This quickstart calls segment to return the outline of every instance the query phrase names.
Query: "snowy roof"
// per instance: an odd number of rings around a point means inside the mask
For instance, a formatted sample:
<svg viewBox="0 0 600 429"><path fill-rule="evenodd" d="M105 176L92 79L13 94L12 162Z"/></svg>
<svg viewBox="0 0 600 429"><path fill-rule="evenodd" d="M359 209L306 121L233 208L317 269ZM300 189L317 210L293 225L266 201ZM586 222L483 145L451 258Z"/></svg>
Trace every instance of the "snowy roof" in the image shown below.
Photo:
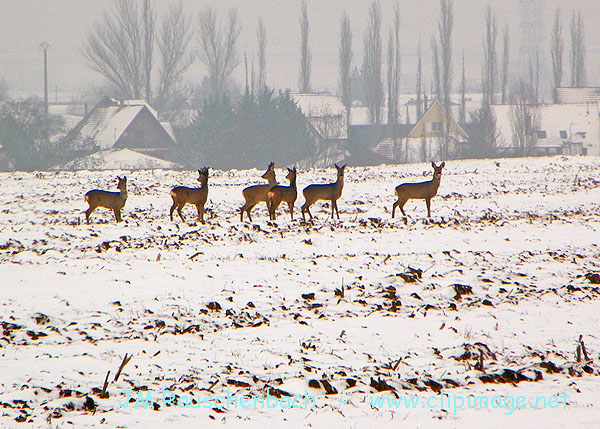
<svg viewBox="0 0 600 429"><path fill-rule="evenodd" d="M340 97L327 94L307 94L293 93L289 95L296 103L312 126L318 131L321 136L327 139L347 139L347 124L346 109Z"/></svg>
<svg viewBox="0 0 600 429"><path fill-rule="evenodd" d="M61 170L130 170L153 169L176 169L180 168L179 164L143 154L126 148L125 149L100 151L72 161L55 169Z"/></svg>
<svg viewBox="0 0 600 429"><path fill-rule="evenodd" d="M571 88L564 87L555 88L555 102L561 104L595 103L600 101L600 87Z"/></svg>
<svg viewBox="0 0 600 429"><path fill-rule="evenodd" d="M290 96L296 102L298 106L307 117L317 117L331 115L345 115L346 109L340 97L329 94L318 94L296 93L291 93Z"/></svg>
<svg viewBox="0 0 600 429"><path fill-rule="evenodd" d="M93 138L102 151L109 148L116 142L136 116L137 116L144 106L121 106L117 105L99 108L94 110L87 121L82 126L80 132L82 136Z"/></svg>
<svg viewBox="0 0 600 429"><path fill-rule="evenodd" d="M175 135L173 128L171 123L167 121L161 121L160 123L165 130L173 140L175 142L177 141Z"/></svg>
<svg viewBox="0 0 600 429"><path fill-rule="evenodd" d="M98 103L86 118L85 118L72 130L72 134L77 135L86 140L93 140L96 145L103 151L112 147L124 133L131 123L142 110L147 109L155 119L158 113L146 102L142 100L116 100L106 97ZM172 129L166 129L164 123L160 123L170 137L175 141L174 135Z"/></svg>
<svg viewBox="0 0 600 429"><path fill-rule="evenodd" d="M581 142L589 149L588 154L596 154L600 146L600 120L598 104L552 104L536 106L540 121L540 126L534 131L541 131L544 139L560 139L564 141ZM510 105L492 105L491 107L496 119L496 127L500 135L498 146L512 146L512 132L510 116Z"/></svg>

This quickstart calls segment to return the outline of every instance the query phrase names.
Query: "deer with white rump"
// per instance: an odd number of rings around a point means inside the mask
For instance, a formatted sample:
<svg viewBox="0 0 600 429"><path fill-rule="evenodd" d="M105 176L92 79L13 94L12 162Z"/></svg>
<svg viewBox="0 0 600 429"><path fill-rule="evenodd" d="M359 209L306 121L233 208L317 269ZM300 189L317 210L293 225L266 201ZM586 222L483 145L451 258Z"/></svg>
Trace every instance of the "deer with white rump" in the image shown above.
<svg viewBox="0 0 600 429"><path fill-rule="evenodd" d="M88 203L89 207L85 212L87 224L89 224L89 218L92 212L98 207L102 207L113 210L117 222L122 222L121 214L121 210L124 206L127 199L127 191L126 187L127 183L127 177L125 176L121 177L117 176L119 192L112 192L95 189L90 191L85 194L85 201Z"/></svg>
<svg viewBox="0 0 600 429"><path fill-rule="evenodd" d="M170 209L170 219L173 220L173 213L176 209L181 219L185 222L182 212L183 207L187 204L191 204L196 206L198 214L198 220L204 224L204 208L208 195L208 167L205 168L198 170L199 176L197 180L201 184L200 188L194 188L179 186L172 189L170 193L173 200L173 204Z"/></svg>
<svg viewBox="0 0 600 429"><path fill-rule="evenodd" d="M272 188L277 185L274 167L274 163L270 162L266 171L261 177L267 180L268 184L255 185L247 187L242 191L243 196L245 200L245 204L240 208L240 221L243 221L244 212L246 212L249 220L252 221L250 214L250 212L255 205L262 201L266 202L268 208L268 191Z"/></svg>
<svg viewBox="0 0 600 429"><path fill-rule="evenodd" d="M276 211L281 202L286 202L288 205L292 221L293 219L294 204L297 198L296 178L297 174L296 166L292 169L288 169L288 173L285 179L289 180L289 186L277 185L272 188L268 191L268 197L267 204L270 216L270 220L276 220Z"/></svg>
<svg viewBox="0 0 600 429"><path fill-rule="evenodd" d="M331 217L334 218L334 210L339 221L339 211L337 205L337 199L339 199L342 193L344 181L343 181L345 165L340 168L336 163L335 167L337 171L337 178L336 182L327 184L314 184L304 187L303 194L306 201L301 208L303 220L305 220L305 212L307 212L312 220L313 217L309 210L310 206L319 200L329 200L331 203Z"/></svg>
<svg viewBox="0 0 600 429"><path fill-rule="evenodd" d="M397 201L393 203L392 212L392 218L394 218L396 207L399 207L403 215L406 216L403 208L406 202L410 199L424 199L427 207L427 217L431 218L430 209L430 204L431 200L437 193L441 181L442 171L445 166L445 162L442 162L438 167L432 160L431 164L434 170L432 180L418 183L405 183L400 185L395 188L395 193L397 197Z"/></svg>

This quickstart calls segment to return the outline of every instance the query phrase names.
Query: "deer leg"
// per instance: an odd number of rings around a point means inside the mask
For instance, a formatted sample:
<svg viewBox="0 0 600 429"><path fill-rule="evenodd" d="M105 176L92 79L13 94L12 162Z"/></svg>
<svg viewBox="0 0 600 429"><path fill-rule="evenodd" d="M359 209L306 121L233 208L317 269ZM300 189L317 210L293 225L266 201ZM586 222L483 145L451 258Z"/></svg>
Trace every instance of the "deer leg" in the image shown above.
<svg viewBox="0 0 600 429"><path fill-rule="evenodd" d="M338 220L340 219L339 215L339 211L337 206L337 202L336 200L332 200L332 215L333 215L333 211L334 209L337 216ZM331 217L333 218L333 216Z"/></svg>
<svg viewBox="0 0 600 429"><path fill-rule="evenodd" d="M394 218L395 214L396 206L397 208L400 203L400 200L398 199L397 201L393 203L392 212L392 218Z"/></svg>
<svg viewBox="0 0 600 429"><path fill-rule="evenodd" d="M273 201L269 198L267 198L266 202L269 215L269 220L274 220L275 216L275 205Z"/></svg>
<svg viewBox="0 0 600 429"><path fill-rule="evenodd" d="M121 221L120 216L120 210L118 209L113 209L113 210L115 217L117 223Z"/></svg>
<svg viewBox="0 0 600 429"><path fill-rule="evenodd" d="M292 202L288 202L288 205L291 217L291 220L295 219L293 218L294 204L293 202Z"/></svg>
<svg viewBox="0 0 600 429"><path fill-rule="evenodd" d="M430 209L430 199L426 199L427 213L427 217L430 218L431 218Z"/></svg>
<svg viewBox="0 0 600 429"><path fill-rule="evenodd" d="M182 221L185 222L185 220L182 214L182 209L185 205L185 203L183 204L179 204L177 207L177 211Z"/></svg>
<svg viewBox="0 0 600 429"><path fill-rule="evenodd" d="M254 208L255 204L251 204L253 205L249 205L246 209L246 211L249 221L252 222L250 211Z"/></svg>
<svg viewBox="0 0 600 429"><path fill-rule="evenodd" d="M399 207L404 217L405 216L406 218L406 214L403 209L404 206L408 200L409 199L398 200L399 204Z"/></svg>
<svg viewBox="0 0 600 429"><path fill-rule="evenodd" d="M309 215L309 220L312 220L313 218L313 217L309 209L309 207L306 207L306 211Z"/></svg>
<svg viewBox="0 0 600 429"><path fill-rule="evenodd" d="M85 215L86 213L86 219L88 225L89 223L89 218L91 214L95 209L97 207L93 207L91 204L90 207L86 210Z"/></svg>
<svg viewBox="0 0 600 429"><path fill-rule="evenodd" d="M266 202L268 212L271 213L271 210L273 203L270 198L266 197L268 198L265 200L265 204Z"/></svg>
<svg viewBox="0 0 600 429"><path fill-rule="evenodd" d="M204 223L204 206L200 204L197 204L196 207L197 207L198 215L198 220L202 223Z"/></svg>
<svg viewBox="0 0 600 429"><path fill-rule="evenodd" d="M173 213L176 208L177 204L174 200L173 204L170 209L170 220L173 221Z"/></svg>

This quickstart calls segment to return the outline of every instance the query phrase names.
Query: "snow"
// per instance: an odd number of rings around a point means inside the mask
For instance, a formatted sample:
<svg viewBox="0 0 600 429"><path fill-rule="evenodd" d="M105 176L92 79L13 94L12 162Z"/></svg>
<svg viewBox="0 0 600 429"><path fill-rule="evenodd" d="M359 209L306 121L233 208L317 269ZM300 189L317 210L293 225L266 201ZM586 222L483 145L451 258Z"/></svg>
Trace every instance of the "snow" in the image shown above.
<svg viewBox="0 0 600 429"><path fill-rule="evenodd" d="M269 222L264 203L253 209L253 223L238 221L242 187L260 182L261 171L210 171L207 224L195 224L195 207L185 208L189 224L169 221L170 189L175 185L196 186L196 173L167 170L0 173L0 270L2 301L0 308L0 426L14 427L20 419L36 426L81 427L195 426L215 422L234 427L265 427L284 423L294 427L370 426L375 418L382 427L594 427L599 420L599 288L584 277L600 270L600 170L598 157L554 157L447 162L438 194L432 201L432 221L426 221L424 201L409 201L404 209L410 217L391 219L394 186L405 181L426 180L431 174L430 164L347 168L340 208L341 221L330 221L330 208L319 202L311 210L317 218L312 225L300 222L301 191L293 221L281 207L276 223ZM163 389L197 398L229 394L254 398L269 395L314 396L315 407L286 409L165 406L161 399ZM97 209L85 225L83 194L93 188L114 190L117 175L128 175L128 198L120 225L108 210ZM476 396L525 399L526 409L458 409L420 406L428 400L439 405L441 387L446 400ZM421 401L417 408L379 409L370 405L377 397L394 398L386 385L399 395L418 395ZM125 389L148 389L159 409L122 408ZM332 168L298 172L298 187L333 180ZM536 395L561 397L568 394L567 406L535 408ZM581 335L590 361L577 362L575 352ZM126 354L133 356L116 381L112 381ZM108 398L98 395L109 370ZM510 375L528 379L516 382Z"/></svg>
<svg viewBox="0 0 600 429"><path fill-rule="evenodd" d="M94 153L70 162L57 169L76 170L80 169L97 170L124 169L136 170L141 169L176 169L181 167L178 164L137 152L133 150L125 148L126 149L110 149Z"/></svg>

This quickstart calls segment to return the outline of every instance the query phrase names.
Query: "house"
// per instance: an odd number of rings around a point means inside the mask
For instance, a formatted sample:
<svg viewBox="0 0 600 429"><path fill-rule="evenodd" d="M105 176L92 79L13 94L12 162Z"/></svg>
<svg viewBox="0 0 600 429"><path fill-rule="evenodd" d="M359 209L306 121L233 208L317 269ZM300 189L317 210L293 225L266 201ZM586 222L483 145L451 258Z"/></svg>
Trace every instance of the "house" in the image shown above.
<svg viewBox="0 0 600 429"><path fill-rule="evenodd" d="M316 166L328 166L334 163L343 161L348 155L346 147L348 136L348 117L347 110L340 97L325 93L311 94L313 93L291 93L290 96L302 112L307 121L308 129L309 134L314 138L317 155L316 162L311 163Z"/></svg>
<svg viewBox="0 0 600 429"><path fill-rule="evenodd" d="M176 142L174 134L170 124L159 121L157 113L149 104L142 100L117 100L104 97L67 135L64 140L65 147L78 158L94 156L90 159L94 165L101 165L105 168L111 168L111 164L97 161L105 154L110 155L109 159L118 159L125 158L130 161L137 158L128 152L134 152L143 156L137 157L140 163L140 169L148 165L167 166L174 165ZM80 165L87 165L86 161L68 163L74 167ZM129 151L121 156L115 157L115 153L125 149ZM135 164L129 164L134 168Z"/></svg>
<svg viewBox="0 0 600 429"><path fill-rule="evenodd" d="M557 154L570 155L600 155L600 114L597 101L592 103L566 104L555 104L537 105L530 108L536 122L534 132L537 139L533 155L553 155ZM495 118L498 136L497 143L498 148L506 153L514 152L513 137L513 129L511 117L511 105L492 105L491 108Z"/></svg>
<svg viewBox="0 0 600 429"><path fill-rule="evenodd" d="M448 131L448 153L456 153L460 143L467 139L467 134L459 124L450 116L445 114L442 106L438 101L434 101L416 123L412 124L354 125L350 127L350 140L358 158L357 162L362 164L387 162L400 163L407 163L434 160L441 160L442 156L441 152L445 141L444 132L446 126Z"/></svg>
<svg viewBox="0 0 600 429"><path fill-rule="evenodd" d="M596 103L600 102L600 87L582 87L578 88L568 87L556 87L554 94L554 104L579 104Z"/></svg>

